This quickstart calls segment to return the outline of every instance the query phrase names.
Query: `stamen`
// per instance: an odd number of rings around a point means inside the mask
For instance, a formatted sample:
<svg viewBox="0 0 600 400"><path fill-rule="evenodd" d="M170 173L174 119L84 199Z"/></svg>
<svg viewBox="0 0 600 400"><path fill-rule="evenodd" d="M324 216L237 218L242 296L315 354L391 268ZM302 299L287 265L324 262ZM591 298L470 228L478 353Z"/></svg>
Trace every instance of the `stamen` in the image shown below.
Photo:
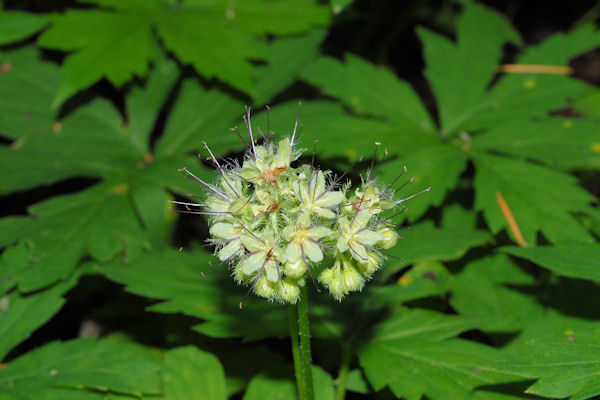
<svg viewBox="0 0 600 400"><path fill-rule="evenodd" d="M225 181L234 194L239 198L240 196L235 190L228 180L227 179L225 171L224 171L205 141L204 143L204 141L202 142L205 148L209 153L213 161L214 162L221 173Z"/></svg>
<svg viewBox="0 0 600 400"><path fill-rule="evenodd" d="M429 187L417 193L403 199L396 201L396 204L399 204L413 198L431 190L431 186L429 186Z"/></svg>
<svg viewBox="0 0 600 400"><path fill-rule="evenodd" d="M407 168L408 167L404 166L402 171L394 180L390 185L388 185L384 191L384 193L388 191L398 180L401 177L407 172Z"/></svg>
<svg viewBox="0 0 600 400"><path fill-rule="evenodd" d="M233 200L213 186L205 182L201 179L193 174L188 169L184 167L184 168L179 169L179 172L185 172L188 176L190 178L203 185L225 199L229 202L232 202Z"/></svg>
<svg viewBox="0 0 600 400"><path fill-rule="evenodd" d="M356 164L362 161L363 157L361 155L358 160L354 161L346 171L340 176L335 178L330 185L328 185L324 191L317 197L317 200L323 196L325 194L333 189L353 168Z"/></svg>
<svg viewBox="0 0 600 400"><path fill-rule="evenodd" d="M405 187L410 184L414 182L415 178L415 176L412 176L409 180L409 181L403 184L392 192L390 198L393 198L397 192Z"/></svg>
<svg viewBox="0 0 600 400"><path fill-rule="evenodd" d="M208 206L206 204L198 203L192 203L176 201L169 200L168 203L180 205L198 207L204 207Z"/></svg>
<svg viewBox="0 0 600 400"><path fill-rule="evenodd" d="M374 153L372 157L371 164L367 174L366 182L369 182L370 180L370 176L376 159L377 151L379 145L381 145L381 143L379 142L375 142L375 148Z"/></svg>
<svg viewBox="0 0 600 400"><path fill-rule="evenodd" d="M297 117L294 126L293 134L292 135L290 145L292 151L293 151L295 144L294 142L299 120L301 105L301 101L299 101L298 106ZM291 156L291 151L288 159L288 163L290 162Z"/></svg>
<svg viewBox="0 0 600 400"><path fill-rule="evenodd" d="M238 127L236 125L234 128L230 128L230 131L232 131L236 133L236 134L239 138L244 144L247 147L249 147L249 145L245 139L243 137L240 132Z"/></svg>
<svg viewBox="0 0 600 400"><path fill-rule="evenodd" d="M380 170L381 166L385 161L388 155L388 151L386 147L384 150L384 155L382 159L379 162L377 166L377 168L373 177L373 179L374 181L377 177Z"/></svg>
<svg viewBox="0 0 600 400"><path fill-rule="evenodd" d="M251 141L253 152L256 160L258 157L255 146L252 130L250 112L251 111L249 107L246 107L246 114L244 118L244 121L248 130Z"/></svg>
<svg viewBox="0 0 600 400"><path fill-rule="evenodd" d="M270 107L269 105L265 105L265 107L267 110L267 145L271 144L270 143Z"/></svg>

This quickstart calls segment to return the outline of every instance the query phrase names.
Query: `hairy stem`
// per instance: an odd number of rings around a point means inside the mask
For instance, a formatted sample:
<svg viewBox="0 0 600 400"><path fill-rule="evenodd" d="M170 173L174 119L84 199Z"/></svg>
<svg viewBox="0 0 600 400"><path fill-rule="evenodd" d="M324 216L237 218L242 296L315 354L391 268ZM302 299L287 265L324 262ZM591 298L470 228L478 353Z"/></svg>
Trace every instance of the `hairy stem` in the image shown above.
<svg viewBox="0 0 600 400"><path fill-rule="evenodd" d="M303 370L301 366L300 353L298 322L298 308L296 304L290 304L288 307L289 321L290 337L292 345L292 350L295 374L299 399L302 400L306 398L306 391Z"/></svg>
<svg viewBox="0 0 600 400"><path fill-rule="evenodd" d="M305 398L300 397L301 400L314 400L314 389L312 373L312 361L310 343L310 333L308 313L308 303L306 286L300 286L300 297L298 303L298 319L300 343L300 362L303 376L305 392Z"/></svg>

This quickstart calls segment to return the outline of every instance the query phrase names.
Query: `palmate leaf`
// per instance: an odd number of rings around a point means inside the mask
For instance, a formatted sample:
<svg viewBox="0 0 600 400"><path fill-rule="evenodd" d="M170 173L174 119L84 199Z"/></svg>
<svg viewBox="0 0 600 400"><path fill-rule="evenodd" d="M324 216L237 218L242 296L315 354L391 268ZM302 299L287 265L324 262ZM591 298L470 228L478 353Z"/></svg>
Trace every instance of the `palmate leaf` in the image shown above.
<svg viewBox="0 0 600 400"><path fill-rule="evenodd" d="M4 245L20 239L29 245L28 252L29 262L27 267L15 273L20 290L27 292L39 289L66 278L84 255L89 254L97 260L106 260L121 251L133 254L139 253L146 241L128 198L128 188L121 184L104 183L74 195L58 196L30 208L29 212L37 217L10 217L0 220L1 233L0 244Z"/></svg>
<svg viewBox="0 0 600 400"><path fill-rule="evenodd" d="M63 66L65 76L54 99L54 104L58 105L78 91L87 87L104 77L116 86L120 86L132 79L134 75L142 78L147 74L149 62L154 58L157 51L152 33L154 28L166 48L184 63L193 65L199 73L208 78L217 78L248 93L253 93L253 69L250 59L265 59L266 54L263 36L267 33L284 35L303 32L315 25L327 24L331 16L327 7L310 0L268 2L256 0L236 4L225 1L201 2L189 0L175 8L166 0L143 2L132 0L122 1L86 0L87 3L96 4L103 8L82 11L72 10L51 17L51 27L42 34L37 43L42 47L70 52Z"/></svg>
<svg viewBox="0 0 600 400"><path fill-rule="evenodd" d="M215 356L209 353L190 346L191 347L182 347L171 350L165 353L162 371L164 398L168 400L185 400L189 399L208 400L226 400L225 381L225 375L220 362Z"/></svg>
<svg viewBox="0 0 600 400"><path fill-rule="evenodd" d="M484 134L474 137L471 143L472 149L478 151L490 151L538 161L544 164L565 170L576 169L591 169L600 167L600 124L589 120L549 118L539 121L517 121L507 122L496 127L492 127Z"/></svg>
<svg viewBox="0 0 600 400"><path fill-rule="evenodd" d="M534 296L529 296L515 289L529 287L536 288L536 283L534 278L521 269L505 255L497 255L492 257L484 257L469 263L451 282L451 290L452 296L450 302L453 308L462 315L471 318L482 318L479 328L486 331L499 332L515 332L528 325L545 312Z"/></svg>
<svg viewBox="0 0 600 400"><path fill-rule="evenodd" d="M152 298L165 300L150 307L152 311L171 313L182 313L206 320L194 328L198 331L212 337L243 337L249 340L254 340L270 336L283 337L287 336L287 311L279 305L266 302L253 296L245 297L246 289L237 287L224 265L211 272L207 272L211 267L209 262L217 260L207 252L182 252L172 249L166 249L159 252L147 252L131 263L124 263L117 261L102 265L96 265L94 268L112 280L126 285L126 291ZM244 303L242 311L239 307L240 301Z"/></svg>
<svg viewBox="0 0 600 400"><path fill-rule="evenodd" d="M461 317L445 315L429 311L413 309L401 311L375 327L371 338L359 351L360 363L374 389L379 390L388 385L395 396L418 400L424 395L431 399L464 398L477 386L514 381L510 373L482 372L479 367L500 355L497 350L474 342L452 338L459 333L474 328L477 324L476 320Z"/></svg>
<svg viewBox="0 0 600 400"><path fill-rule="evenodd" d="M549 329L525 340L520 341L509 348L509 354L518 356L505 361L499 360L490 364L486 369L498 371L510 371L525 378L540 378L525 391L530 394L552 398L568 398L572 400L580 400L592 398L600 394L600 364L596 356L600 343L600 331L598 326L590 326L588 321L587 326L583 325L559 331L555 328Z"/></svg>
<svg viewBox="0 0 600 400"><path fill-rule="evenodd" d="M479 4L469 2L464 8L457 24L457 44L444 37L421 28L417 31L423 42L424 54L427 66L425 73L435 94L440 111L440 130L442 137L454 132L454 127L464 118L464 114L478 107L482 100L486 89L502 56L502 45L509 41L518 43L520 39L519 35L510 25L505 17Z"/></svg>
<svg viewBox="0 0 600 400"><path fill-rule="evenodd" d="M446 206L441 228L435 227L432 221L426 221L414 226L409 230L400 232L402 238L390 252L394 256L403 258L400 260L390 260L383 269L383 274L387 277L398 271L405 266L418 262L429 261L449 261L458 259L464 255L470 248L482 245L490 241L489 233L475 228L474 214L467 211L458 206Z"/></svg>
<svg viewBox="0 0 600 400"><path fill-rule="evenodd" d="M325 37L326 31L322 29L313 29L305 35L297 36L284 37L274 41L268 46L267 53L267 57L268 64L255 69L255 80L254 101L256 105L260 105L264 104L280 91L288 87L306 66L310 64L318 55L318 46Z"/></svg>
<svg viewBox="0 0 600 400"><path fill-rule="evenodd" d="M440 205L450 189L455 187L469 160L474 161L477 177L475 182L476 204L494 233L509 227L494 194L521 191L517 198L507 202L528 242L533 244L539 231L551 242L568 239L586 241L591 237L572 215L591 213L589 203L593 200L571 177L527 161L534 160L564 169L591 169L599 164L596 149L598 127L587 121L564 121L573 128L567 146L559 146L568 133L558 127L557 118L543 119L549 112L567 104L569 99L583 94L589 85L562 75L536 74L508 74L488 89L500 61L502 43L519 38L499 14L467 1L457 23L457 44L427 30L419 30L425 48L426 74L434 90L441 116L441 125L436 133L417 96L408 84L400 81L387 71L350 56L343 63L326 58L317 61L302 74L303 78L344 103L355 113L374 117L364 120L373 126L370 133L365 128L362 134L333 128L318 139L325 141L328 135L337 140L332 152L339 157L345 158L353 154L352 149L370 140L382 142L391 154L390 159L382 168L382 176L387 180L400 172L405 164L420 186L430 184L433 190L415 202L407 216L413 221L422 216L429 207ZM525 49L517 63L565 66L570 58L600 45L600 34L590 25L565 34L555 35L536 47ZM544 205L531 215L535 194L553 192L542 199ZM560 189L539 186L551 176L558 180ZM513 165L506 173L500 165ZM550 211L559 219L548 220ZM558 229L560 224L566 224L567 229Z"/></svg>
<svg viewBox="0 0 600 400"><path fill-rule="evenodd" d="M9 147L0 147L0 166L5 172L0 179L0 192L5 193L72 177L90 177L103 179L99 184L79 193L56 197L29 208L30 217L12 217L1 219L0 247L19 241L26 243L30 251L27 266L13 275L21 291L40 289L68 276L83 256L90 255L96 260L105 261L123 251L132 257L147 245L165 246L165 239L172 228L173 216L168 213L168 189L181 194L197 191L197 186L185 179L173 179L177 169L186 165L192 169L197 161L184 153L191 147L177 147L177 152L153 154L150 149L150 135L159 110L177 78L178 70L173 62L157 58L152 73L142 87L133 87L125 104L128 120L126 125L113 106L97 99L55 122L48 101L59 84L60 76L56 67L38 60L34 52L26 48L3 54L12 64L11 71L0 76L0 80L15 91L11 96L19 98L22 89L24 99L42 99L37 108L30 110L27 102L13 104L12 108L0 111L2 117L9 116L1 134L17 140ZM177 120L188 115L183 109L195 107L194 98L187 98L175 105L178 111L168 122L176 127L182 125ZM30 79L38 71L45 80ZM206 93L197 85L196 96Z"/></svg>
<svg viewBox="0 0 600 400"><path fill-rule="evenodd" d="M492 232L497 232L508 224L500 209L497 194L502 196L510 209L526 242L532 244L536 242L536 232L541 230L552 243L567 239L583 241L592 241L592 237L571 213L586 212L595 198L577 185L574 177L548 168L514 159L482 154L475 158L476 169L475 185L477 189L475 201L475 208L482 211Z"/></svg>
<svg viewBox="0 0 600 400"><path fill-rule="evenodd" d="M592 244L576 243L563 243L552 246L546 246L526 248L508 247L504 247L503 251L512 255L529 260L562 276L591 280L596 282L600 282L600 245L596 243Z"/></svg>
<svg viewBox="0 0 600 400"><path fill-rule="evenodd" d="M15 290L0 297L3 305L0 309L0 360L2 360L13 347L29 337L32 332L45 323L61 308L65 301L62 296L77 283L80 273L74 273L65 280L43 291L34 294L24 295ZM16 263L14 255L6 257L6 252L11 252L15 249L6 249L2 256L0 267L2 271L10 263ZM27 254L23 254L23 260L19 268L25 267Z"/></svg>
<svg viewBox="0 0 600 400"><path fill-rule="evenodd" d="M89 391L102 392L112 392L140 397L145 394L156 395L161 394L160 369L160 358L141 346L94 339L80 339L62 343L55 342L33 351L9 363L0 375L0 398L7 400L29 398L59 398L65 392L65 388L71 389L72 399L77 395L87 400Z"/></svg>
<svg viewBox="0 0 600 400"><path fill-rule="evenodd" d="M0 45L6 45L26 38L41 30L47 23L47 22L44 16L27 13L16 11L6 11L0 10Z"/></svg>
<svg viewBox="0 0 600 400"><path fill-rule="evenodd" d="M285 365L277 365L268 370L255 376L250 382L244 395L243 400L277 400L281 399L294 400L298 398L296 385L293 379L293 372ZM317 366L313 366L312 370L314 382L314 392L315 400L332 400L334 397L334 386L332 377L324 370Z"/></svg>

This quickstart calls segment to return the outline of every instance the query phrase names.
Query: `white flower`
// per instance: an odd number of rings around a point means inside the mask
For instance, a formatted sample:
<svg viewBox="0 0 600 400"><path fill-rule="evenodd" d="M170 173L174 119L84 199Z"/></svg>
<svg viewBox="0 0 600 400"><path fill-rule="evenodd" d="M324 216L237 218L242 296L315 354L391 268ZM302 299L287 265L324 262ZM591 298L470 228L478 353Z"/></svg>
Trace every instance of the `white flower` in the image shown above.
<svg viewBox="0 0 600 400"><path fill-rule="evenodd" d="M305 174L293 183L293 188L297 199L302 205L304 210L321 217L330 219L335 217L334 207L342 203L345 199L344 193L340 191L332 191L331 188L326 188L325 181L325 174L319 170L312 170L308 172L308 178Z"/></svg>
<svg viewBox="0 0 600 400"><path fill-rule="evenodd" d="M341 218L339 222L339 227L341 234L337 242L337 249L342 253L349 250L352 256L360 263L366 263L368 260L367 248L372 248L376 243L385 239L383 234L369 230L367 225L373 215L367 210L360 210L353 218L345 217Z"/></svg>
<svg viewBox="0 0 600 400"><path fill-rule="evenodd" d="M283 229L282 234L283 238L289 242L285 253L287 262L294 262L300 259L306 260L307 258L314 262L319 262L323 260L323 252L320 245L319 240L324 237L331 236L334 232L327 227L315 225L310 227L310 216L306 213L302 213L298 219L295 226L288 225Z"/></svg>

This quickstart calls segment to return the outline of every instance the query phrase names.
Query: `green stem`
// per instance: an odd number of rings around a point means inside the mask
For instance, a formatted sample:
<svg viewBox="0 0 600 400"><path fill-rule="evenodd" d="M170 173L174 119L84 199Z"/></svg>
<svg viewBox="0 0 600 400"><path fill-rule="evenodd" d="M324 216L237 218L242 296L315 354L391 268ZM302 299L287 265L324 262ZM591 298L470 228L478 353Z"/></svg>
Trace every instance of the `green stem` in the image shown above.
<svg viewBox="0 0 600 400"><path fill-rule="evenodd" d="M306 286L300 286L300 297L298 303L298 316L300 345L300 361L303 374L305 393L305 398L300 397L301 400L314 400L314 389L312 373L312 363L310 343L310 333L308 313L308 303Z"/></svg>
<svg viewBox="0 0 600 400"><path fill-rule="evenodd" d="M299 399L306 399L306 394L303 371L301 366L298 324L298 310L297 305L290 304L288 308L290 336L292 345L292 350L295 374Z"/></svg>
<svg viewBox="0 0 600 400"><path fill-rule="evenodd" d="M345 398L346 387L350 364L352 353L350 346L346 344L342 344L342 349L341 362L337 380L336 400L344 400Z"/></svg>

